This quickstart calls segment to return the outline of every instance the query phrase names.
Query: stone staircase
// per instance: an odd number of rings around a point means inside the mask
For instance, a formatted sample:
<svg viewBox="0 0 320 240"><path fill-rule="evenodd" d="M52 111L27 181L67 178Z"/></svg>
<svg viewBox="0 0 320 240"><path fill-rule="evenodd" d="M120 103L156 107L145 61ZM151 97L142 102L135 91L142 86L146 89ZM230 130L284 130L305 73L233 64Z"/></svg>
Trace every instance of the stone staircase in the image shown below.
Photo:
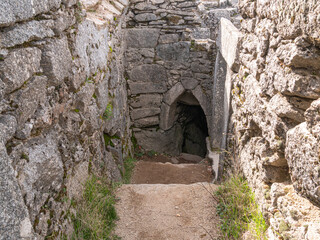
<svg viewBox="0 0 320 240"><path fill-rule="evenodd" d="M202 163L178 164L158 162L143 161L139 161L136 165L132 178L132 184L123 185L117 192L118 201L116 207L119 219L115 233L124 240L195 240L199 239L208 240L216 239L219 235L219 221L216 215L216 203L211 194L214 192L217 186L211 183L212 179L211 169L208 164Z"/></svg>

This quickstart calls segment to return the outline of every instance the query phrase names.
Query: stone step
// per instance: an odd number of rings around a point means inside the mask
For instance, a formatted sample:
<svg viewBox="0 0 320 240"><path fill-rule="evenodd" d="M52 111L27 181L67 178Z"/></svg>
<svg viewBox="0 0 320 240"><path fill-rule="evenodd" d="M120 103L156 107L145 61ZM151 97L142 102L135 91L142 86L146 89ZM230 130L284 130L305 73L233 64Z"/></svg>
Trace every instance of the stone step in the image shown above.
<svg viewBox="0 0 320 240"><path fill-rule="evenodd" d="M154 162L140 161L137 162L131 179L131 183L136 184L190 184L198 182L212 182L212 171L211 167L205 164L178 164L166 163Z"/></svg>
<svg viewBox="0 0 320 240"><path fill-rule="evenodd" d="M124 185L119 188L116 194L119 200L116 204L116 208L119 218L115 232L122 240L195 240L200 239L204 240L215 239L219 238L219 221L216 212L216 203L210 194L216 189L216 185L208 183L197 183L188 185L180 184L171 184L167 185L159 184L135 184Z"/></svg>

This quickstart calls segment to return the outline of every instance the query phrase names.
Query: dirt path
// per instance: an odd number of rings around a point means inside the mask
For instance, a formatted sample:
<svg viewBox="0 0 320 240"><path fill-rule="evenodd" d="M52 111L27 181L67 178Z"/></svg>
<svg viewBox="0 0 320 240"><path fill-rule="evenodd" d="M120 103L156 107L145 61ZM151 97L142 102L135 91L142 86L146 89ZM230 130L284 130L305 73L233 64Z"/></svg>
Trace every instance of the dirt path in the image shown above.
<svg viewBox="0 0 320 240"><path fill-rule="evenodd" d="M136 184L190 184L200 182L211 182L212 180L211 168L207 165L203 164L181 164L163 163L151 162L139 161L136 165L134 172L132 176L131 183Z"/></svg>
<svg viewBox="0 0 320 240"><path fill-rule="evenodd" d="M125 185L120 188L117 195L121 199L117 204L116 208L120 219L117 224L116 234L124 240L195 240L199 239L208 240L213 239L219 235L218 226L218 220L215 211L215 203L210 195L205 188L213 190L215 185L207 183L201 184L197 183L191 185L169 184L171 185L155 184Z"/></svg>
<svg viewBox="0 0 320 240"><path fill-rule="evenodd" d="M116 205L117 212L119 217L117 224L116 233L123 240L207 240L218 239L219 235L219 220L216 214L216 203L210 194L216 189L216 185L210 183L212 178L211 169L205 164L180 164L162 163L151 161L139 161L133 174L132 182L136 184L124 185L118 189L117 194L119 200Z"/></svg>

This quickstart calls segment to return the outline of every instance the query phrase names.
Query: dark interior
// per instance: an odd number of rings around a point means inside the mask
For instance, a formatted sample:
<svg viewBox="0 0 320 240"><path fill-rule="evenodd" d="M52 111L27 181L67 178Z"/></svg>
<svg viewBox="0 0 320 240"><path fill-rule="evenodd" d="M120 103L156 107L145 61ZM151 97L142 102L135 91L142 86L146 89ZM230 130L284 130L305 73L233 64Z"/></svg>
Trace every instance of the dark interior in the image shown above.
<svg viewBox="0 0 320 240"><path fill-rule="evenodd" d="M208 129L207 124L206 117L200 105L189 105L179 102L178 103L178 108L179 112L178 121L182 128L183 136L182 152L197 155L205 158L207 152L206 141L206 137L208 137Z"/></svg>

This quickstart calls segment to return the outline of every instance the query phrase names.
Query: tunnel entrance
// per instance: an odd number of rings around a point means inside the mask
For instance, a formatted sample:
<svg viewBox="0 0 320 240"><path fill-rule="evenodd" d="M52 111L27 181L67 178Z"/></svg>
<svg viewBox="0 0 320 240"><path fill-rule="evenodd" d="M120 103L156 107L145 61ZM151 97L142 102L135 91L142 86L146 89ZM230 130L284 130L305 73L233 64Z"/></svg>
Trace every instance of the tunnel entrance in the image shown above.
<svg viewBox="0 0 320 240"><path fill-rule="evenodd" d="M177 105L178 114L178 118L177 122L181 125L183 138L182 145L182 152L197 155L205 158L207 152L206 139L208 136L208 128L207 124L206 117L202 108L198 102L192 94L185 93L178 102Z"/></svg>

